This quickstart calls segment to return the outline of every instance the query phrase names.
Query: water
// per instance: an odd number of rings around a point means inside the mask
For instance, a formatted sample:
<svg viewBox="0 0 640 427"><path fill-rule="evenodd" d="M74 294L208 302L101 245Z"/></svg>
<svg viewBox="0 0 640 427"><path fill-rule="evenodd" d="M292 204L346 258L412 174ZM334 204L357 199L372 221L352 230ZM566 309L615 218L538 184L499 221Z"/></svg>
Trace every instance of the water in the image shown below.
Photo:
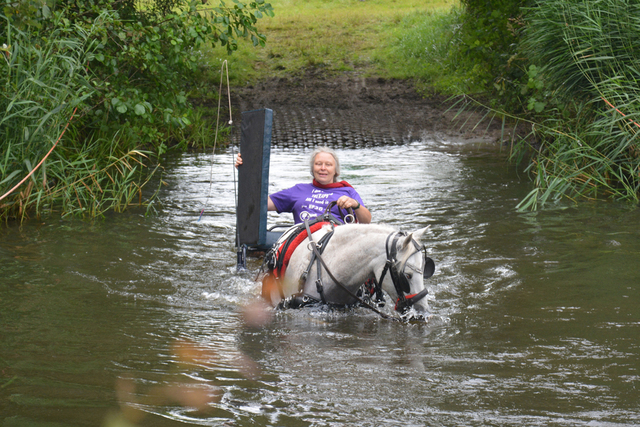
<svg viewBox="0 0 640 427"><path fill-rule="evenodd" d="M438 139L397 146L338 150L343 164L343 177L356 186L378 221L410 231L431 224L429 252L438 269L429 284L430 321L407 324L386 321L363 309L330 312L310 309L277 313L262 327L249 327L244 313L251 312L260 289L253 279L261 261L250 259L248 272L235 272L233 168L231 154L215 156L211 186L209 155L184 155L168 165L159 216L151 218L133 212L93 222L51 219L4 227L0 232L0 420L2 426L161 426L186 425L235 426L361 426L486 425L623 426L639 424L640 311L639 294L640 212L634 207L604 202L553 206L536 213L517 213L513 207L531 189L527 177L507 164L499 153L478 143ZM274 191L308 179L308 149L273 148L270 186ZM270 223L291 219L270 212ZM198 215L206 201L208 211L198 223Z"/></svg>

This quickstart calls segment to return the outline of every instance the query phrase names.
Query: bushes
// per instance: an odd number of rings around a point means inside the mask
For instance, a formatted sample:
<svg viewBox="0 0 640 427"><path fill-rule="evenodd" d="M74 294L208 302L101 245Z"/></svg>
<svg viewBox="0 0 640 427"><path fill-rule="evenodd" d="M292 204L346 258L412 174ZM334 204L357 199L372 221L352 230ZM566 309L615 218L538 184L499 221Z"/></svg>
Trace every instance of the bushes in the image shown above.
<svg viewBox="0 0 640 427"><path fill-rule="evenodd" d="M518 107L518 94L524 73L524 59L517 54L522 30L525 25L524 11L526 6L532 3L532 0L462 0L464 7L460 40L456 48L465 59L465 64L463 68L476 85L494 92L501 104L511 109Z"/></svg>
<svg viewBox="0 0 640 427"><path fill-rule="evenodd" d="M71 130L75 137L58 142L75 108L82 109L96 92L89 82L90 78L86 65L97 45L93 41L96 34L95 26L85 30L76 26L66 26L54 21L57 25L44 37L38 37L34 43L33 34L10 25L6 25L7 46L2 66L5 72L2 76L3 90L0 100L0 138L2 142L0 164L0 196L15 185L26 175L49 153L47 160L18 191L0 202L0 218L24 217L33 209L39 214L50 210L56 205L61 207L64 213L86 213L94 216L110 208L122 209L127 206L140 187L142 153L133 150L123 151L116 142L96 140L89 142L78 139L77 128Z"/></svg>
<svg viewBox="0 0 640 427"><path fill-rule="evenodd" d="M160 156L173 144L185 147L191 144L189 132L200 132L201 123L191 124L203 116L195 111L188 100L196 70L201 62L198 48L206 43L225 46L229 52L235 50L238 37L250 37L255 45L264 44L265 38L254 25L261 16L273 14L271 6L261 0L246 4L234 0L233 5L202 8L202 1L160 0L144 4L146 9L137 8L141 3L132 1L80 0L66 2L28 1L5 3L0 16L0 41L2 93L0 99L0 197L28 174L54 145L75 108L77 112L66 135L46 161L18 191L0 202L0 219L23 217L33 210L37 215L60 206L63 213L98 215L108 209L124 209L131 201L142 201L141 187L149 179L144 167L153 156Z"/></svg>
<svg viewBox="0 0 640 427"><path fill-rule="evenodd" d="M254 25L262 12L271 14L271 7L260 0L245 6L237 1L233 7L201 8L202 1L161 0L152 4L152 9L132 12L129 8L119 9L114 15L102 16L103 21L100 26L99 43L91 67L95 76L94 83L97 93L87 117L89 130L99 129L103 134L112 135L117 129L125 139L138 140L142 143L158 148L161 153L166 141L180 136L180 131L190 125L192 110L188 101L189 90L194 86L195 72L203 60L199 48L206 43L221 44L230 52L237 48L236 37L251 37L255 45L264 44L266 38L258 32ZM87 13L80 8L75 20L85 24L93 19L92 13ZM105 9L112 2L104 1L99 8Z"/></svg>

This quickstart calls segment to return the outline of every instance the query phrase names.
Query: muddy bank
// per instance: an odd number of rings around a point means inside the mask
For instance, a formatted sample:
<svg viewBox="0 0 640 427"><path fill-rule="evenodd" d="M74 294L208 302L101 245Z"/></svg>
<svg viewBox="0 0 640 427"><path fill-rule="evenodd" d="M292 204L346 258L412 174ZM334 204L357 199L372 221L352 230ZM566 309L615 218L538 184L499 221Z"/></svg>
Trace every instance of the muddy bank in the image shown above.
<svg viewBox="0 0 640 427"><path fill-rule="evenodd" d="M367 146L383 144L399 144L421 139L426 135L432 138L455 137L476 141L480 140L499 141L501 133L501 125L485 123L474 128L482 116L475 112L465 112L462 117L455 118L458 108L450 109L451 105L444 97L424 97L419 94L411 81L376 78L365 78L348 75L331 77L308 71L303 77L271 79L252 86L232 89L232 103L235 124L240 122L240 112L261 108L271 108L274 112L273 143L297 146L312 146L320 144L355 146Z"/></svg>

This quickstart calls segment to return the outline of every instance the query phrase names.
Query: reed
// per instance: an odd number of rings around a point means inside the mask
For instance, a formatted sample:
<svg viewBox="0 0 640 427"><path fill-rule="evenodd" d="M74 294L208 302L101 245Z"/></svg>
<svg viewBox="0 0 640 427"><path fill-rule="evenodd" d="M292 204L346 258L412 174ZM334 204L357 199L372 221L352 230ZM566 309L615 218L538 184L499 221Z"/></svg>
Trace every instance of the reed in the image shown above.
<svg viewBox="0 0 640 427"><path fill-rule="evenodd" d="M551 0L539 5L532 15L523 48L532 63L545 65L540 67L544 83L538 95L548 106L537 135L542 144L529 169L535 176L536 187L520 205L521 209L534 208L550 200L568 197L573 199L607 197L638 202L640 195L640 147L637 142L640 129L640 89L638 78L640 71L640 4L626 0L605 0L582 2Z"/></svg>
<svg viewBox="0 0 640 427"><path fill-rule="evenodd" d="M84 102L92 95L93 89L89 86L86 65L91 56L94 40L92 32L76 27L71 29L58 25L46 38L18 29L7 20L5 28L7 47L3 53L1 81L4 87L0 103L0 196L4 195L32 171L55 145L50 155L23 185L0 201L0 220L7 220L12 218L23 219L30 215L38 216L56 209L63 215L99 215L109 209L122 210L134 201L148 179L148 171L144 172L146 156L140 151L124 150L117 140L107 142L94 139L84 143L73 123L64 138L59 140L76 106L81 113L86 106Z"/></svg>

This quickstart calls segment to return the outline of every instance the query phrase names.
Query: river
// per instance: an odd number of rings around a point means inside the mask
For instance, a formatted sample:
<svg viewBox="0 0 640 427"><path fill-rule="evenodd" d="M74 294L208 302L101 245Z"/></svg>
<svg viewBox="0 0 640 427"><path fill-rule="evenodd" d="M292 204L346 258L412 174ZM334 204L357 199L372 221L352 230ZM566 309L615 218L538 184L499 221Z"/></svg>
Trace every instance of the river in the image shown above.
<svg viewBox="0 0 640 427"><path fill-rule="evenodd" d="M628 426L640 424L640 270L640 211L634 206L606 202L560 203L536 212L517 213L514 207L532 189L526 174L509 164L493 146L476 141L429 138L411 144L338 149L345 178L356 187L373 213L374 221L410 230L430 225L428 254L436 263L436 274L428 281L430 314L427 322L402 323L387 321L364 309L330 311L314 309L262 313L255 308L260 288L254 279L261 260L250 259L246 272L235 271L235 189L231 152L210 157L204 154L185 154L167 163L157 216L131 212L93 221L74 219L33 220L0 228L0 421L2 426L379 426ZM270 188L275 191L309 178L307 147L272 148ZM291 221L288 215L269 214L270 223ZM263 323L246 313L263 315Z"/></svg>

